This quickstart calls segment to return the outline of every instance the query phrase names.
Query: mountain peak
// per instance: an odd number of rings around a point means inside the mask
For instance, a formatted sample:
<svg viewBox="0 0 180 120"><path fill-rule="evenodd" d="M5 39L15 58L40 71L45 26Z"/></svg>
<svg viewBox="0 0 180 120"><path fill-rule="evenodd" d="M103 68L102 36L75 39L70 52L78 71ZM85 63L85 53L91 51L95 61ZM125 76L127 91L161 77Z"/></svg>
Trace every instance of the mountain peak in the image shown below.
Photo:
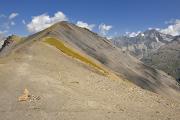
<svg viewBox="0 0 180 120"><path fill-rule="evenodd" d="M63 21L56 23L50 27L46 29L45 30L49 29L47 30L52 31L54 29L60 28L61 27L68 28L70 27L68 26L73 24L66 21Z"/></svg>
<svg viewBox="0 0 180 120"><path fill-rule="evenodd" d="M143 33L146 34L160 34L160 32L155 29L150 29L152 30L147 30Z"/></svg>
<svg viewBox="0 0 180 120"><path fill-rule="evenodd" d="M59 22L58 22L51 26L63 25L65 25L72 24L67 21L61 21Z"/></svg>

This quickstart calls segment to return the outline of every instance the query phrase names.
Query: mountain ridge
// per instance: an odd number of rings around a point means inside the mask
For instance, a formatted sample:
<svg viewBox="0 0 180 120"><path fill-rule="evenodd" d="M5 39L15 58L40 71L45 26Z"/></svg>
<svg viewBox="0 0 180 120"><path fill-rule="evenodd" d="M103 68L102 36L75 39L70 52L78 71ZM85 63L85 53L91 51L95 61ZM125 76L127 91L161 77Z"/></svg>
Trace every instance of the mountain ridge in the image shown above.
<svg viewBox="0 0 180 120"><path fill-rule="evenodd" d="M60 22L40 32L30 36L23 41L20 45L15 48L17 50L22 47L22 48L26 45L40 40L40 41L45 37L53 37L58 38L62 40L73 48L77 50L81 53L85 54L93 58L96 62L100 62L103 65L109 69L113 71L119 76L123 77L128 80L145 89L162 94L173 97L176 96L177 98L176 90L179 91L179 89L175 81L175 80L161 71L157 70L156 70L145 65L137 60L133 57L128 54L124 53L123 51L118 48L114 46L108 41L104 38L102 38L96 34L85 29L81 28L78 27L73 24L66 22ZM174 91L174 95L173 95L169 92ZM163 77L166 76L166 78Z"/></svg>

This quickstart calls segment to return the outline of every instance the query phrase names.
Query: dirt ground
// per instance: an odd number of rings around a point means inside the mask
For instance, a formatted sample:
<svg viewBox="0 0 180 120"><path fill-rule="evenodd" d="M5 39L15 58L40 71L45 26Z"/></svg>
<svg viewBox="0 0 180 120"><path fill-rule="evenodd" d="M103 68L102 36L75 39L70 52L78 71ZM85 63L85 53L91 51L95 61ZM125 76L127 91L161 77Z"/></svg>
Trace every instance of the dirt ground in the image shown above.
<svg viewBox="0 0 180 120"><path fill-rule="evenodd" d="M180 105L177 101L171 100L140 88L125 80L120 79L118 80L112 80L104 76L99 74L89 66L84 64L79 61L65 55L54 47L38 41L36 44L30 45L22 50L17 52L6 58L0 59L0 120L180 120ZM23 93L26 88L28 90L29 98L25 101L19 101L18 99Z"/></svg>

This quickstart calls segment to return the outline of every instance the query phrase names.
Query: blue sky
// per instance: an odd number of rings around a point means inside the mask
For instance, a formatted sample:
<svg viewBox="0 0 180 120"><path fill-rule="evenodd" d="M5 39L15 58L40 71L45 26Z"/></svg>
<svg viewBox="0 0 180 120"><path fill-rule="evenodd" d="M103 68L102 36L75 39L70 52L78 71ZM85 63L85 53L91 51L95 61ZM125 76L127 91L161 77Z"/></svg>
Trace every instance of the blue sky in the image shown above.
<svg viewBox="0 0 180 120"><path fill-rule="evenodd" d="M132 32L143 31L149 28L158 28L162 29L166 28L171 24L176 24L175 21L180 19L180 13L179 15L180 7L180 0L0 0L0 31L6 31L7 34L14 34L27 35L32 33L27 30L27 24L31 23L33 16L38 16L43 14L47 16L52 17L59 11L63 13L69 21L76 24L78 20L79 21L86 23L89 25L93 24L92 30L96 32L103 32L99 30L99 25L105 25L104 28L107 28L107 26L111 26L110 29L106 29L106 33L102 34L112 36L122 34L126 32ZM15 25L10 25L9 24L10 28L6 30L6 29L2 27L2 24L6 24L4 23L9 22L8 24L14 21ZM13 12L19 14L11 20L7 19ZM23 19L26 23L24 25L22 22ZM167 24L168 20L171 23ZM6 17L1 16L7 16Z"/></svg>

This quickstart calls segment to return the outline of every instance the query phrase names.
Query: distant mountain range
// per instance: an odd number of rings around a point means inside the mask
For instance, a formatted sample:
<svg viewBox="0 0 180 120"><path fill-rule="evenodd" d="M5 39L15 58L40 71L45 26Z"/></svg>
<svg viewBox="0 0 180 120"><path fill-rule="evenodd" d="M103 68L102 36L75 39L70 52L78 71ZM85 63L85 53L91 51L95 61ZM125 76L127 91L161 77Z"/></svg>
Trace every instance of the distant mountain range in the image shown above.
<svg viewBox="0 0 180 120"><path fill-rule="evenodd" d="M137 36L131 37L127 35L122 36L112 39L113 44L120 48L124 51L129 52L129 53L142 61L146 64L151 66L162 70L174 77L178 80L180 79L180 44L179 39L180 41L180 36L174 36L166 34L164 34L154 29L150 30L148 30L144 32L138 34Z"/></svg>

